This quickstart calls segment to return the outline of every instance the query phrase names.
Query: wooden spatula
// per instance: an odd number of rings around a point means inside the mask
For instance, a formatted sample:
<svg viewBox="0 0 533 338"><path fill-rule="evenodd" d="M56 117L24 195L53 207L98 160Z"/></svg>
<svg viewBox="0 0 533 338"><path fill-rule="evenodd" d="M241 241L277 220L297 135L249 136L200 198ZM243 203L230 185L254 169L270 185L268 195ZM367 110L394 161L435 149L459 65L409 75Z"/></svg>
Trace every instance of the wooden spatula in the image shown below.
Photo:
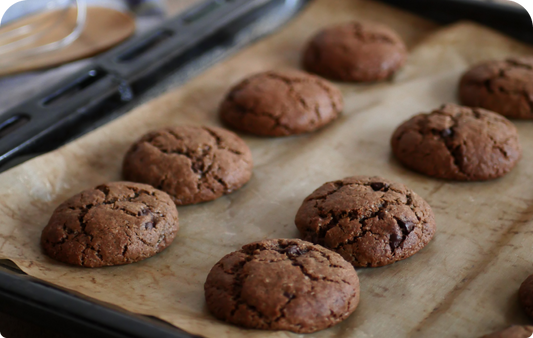
<svg viewBox="0 0 533 338"><path fill-rule="evenodd" d="M79 38L71 44L61 49L37 55L16 59L0 56L0 76L55 66L97 54L114 46L131 36L135 30L135 21L133 17L125 13L108 8L98 7L88 7L87 12L87 17L85 26ZM5 33L24 26L31 27L29 34L39 34L39 32L46 32L30 45L24 47L24 49L40 46L63 39L71 33L76 25L77 12L76 8L71 8L65 11L54 11L37 14L23 19L0 29L0 36ZM0 45L10 43L15 39L2 39Z"/></svg>

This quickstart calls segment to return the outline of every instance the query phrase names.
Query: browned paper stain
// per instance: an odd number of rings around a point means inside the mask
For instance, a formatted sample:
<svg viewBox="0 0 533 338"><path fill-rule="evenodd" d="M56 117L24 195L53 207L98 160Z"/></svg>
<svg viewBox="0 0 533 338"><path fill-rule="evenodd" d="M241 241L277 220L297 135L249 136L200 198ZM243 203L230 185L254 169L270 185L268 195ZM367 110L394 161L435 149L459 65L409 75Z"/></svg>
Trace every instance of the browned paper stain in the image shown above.
<svg viewBox="0 0 533 338"><path fill-rule="evenodd" d="M531 53L532 49L485 28L467 22L441 28L415 17L371 1L316 0L305 12L277 34L265 39L206 72L183 87L164 95L117 120L52 153L39 157L0 175L0 256L11 259L30 275L138 313L159 317L189 332L209 337L296 336L290 333L243 330L215 320L206 311L202 286L210 269L221 257L249 242L269 238L297 236L293 218L303 199L323 182L357 174L375 174L405 183L427 200L435 211L438 224L436 237L428 246L410 259L382 268L358 269L361 281L361 303L355 313L339 326L311 335L318 337L475 337L510 324L528 322L517 303L516 292L523 279L533 272L531 246L533 239L533 174L529 168L533 162L533 123L516 120L524 150L524 158L515 170L502 179L481 183L455 183L429 179L402 168L391 156L389 139L396 126L415 113L430 110L445 102L456 102L456 89L460 75L470 64L486 59ZM351 19L369 19L383 22L393 27L405 38L412 52L408 63L392 82L369 85L341 84L347 106L343 116L327 128L309 135L275 139L243 137L252 149L255 165L253 178L242 190L213 202L179 208L181 228L173 245L163 253L145 261L126 266L90 270L57 264L42 254L39 245L40 233L54 209L66 198L82 190L107 181L119 180L122 157L129 145L142 134L152 129L173 124L198 124L219 125L216 110L228 87L247 75L272 68L297 67L301 49L305 41L321 27Z"/></svg>

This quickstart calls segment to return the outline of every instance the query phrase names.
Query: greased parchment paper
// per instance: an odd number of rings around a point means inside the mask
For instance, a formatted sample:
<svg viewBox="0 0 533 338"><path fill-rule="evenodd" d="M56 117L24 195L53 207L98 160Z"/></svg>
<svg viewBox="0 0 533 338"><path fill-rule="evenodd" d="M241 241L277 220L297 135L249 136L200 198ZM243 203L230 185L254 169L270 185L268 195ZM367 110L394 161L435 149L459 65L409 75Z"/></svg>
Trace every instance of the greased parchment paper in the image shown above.
<svg viewBox="0 0 533 338"><path fill-rule="evenodd" d="M356 174L379 175L405 183L429 202L436 214L438 232L428 246L410 259L381 268L358 269L361 285L361 302L355 313L340 325L309 336L317 337L476 337L507 325L529 322L517 304L517 288L533 269L533 122L516 122L524 150L523 161L503 179L481 183L456 183L430 179L403 169L391 156L389 141L393 130L404 120L418 112L430 110L445 102L456 102L456 90L459 76L470 64L486 59L532 53L532 49L483 27L467 23L441 28L424 20L371 1L341 0L316 0L306 11L278 33L261 41L211 69L184 86L166 94L111 123L58 150L30 161L0 175L0 256L11 260L30 275L138 313L159 317L189 332L210 337L293 337L292 333L245 330L217 321L208 314L204 301L203 284L210 269L221 257L246 243L267 238L297 237L293 219L303 199L324 182ZM408 63L393 82L365 85L342 84L346 108L341 118L323 130L308 135L275 139L243 137L252 149L255 165L253 178L243 189L213 202L179 208L180 230L172 246L155 257L133 265L98 269L75 268L56 263L42 254L39 244L40 233L55 208L65 199L82 190L107 181L119 180L122 158L129 145L142 134L152 129L175 124L197 124L218 125L217 106L230 86L246 76L262 70L297 67L303 43L321 27L351 19L377 20L392 26L406 40L411 52Z"/></svg>

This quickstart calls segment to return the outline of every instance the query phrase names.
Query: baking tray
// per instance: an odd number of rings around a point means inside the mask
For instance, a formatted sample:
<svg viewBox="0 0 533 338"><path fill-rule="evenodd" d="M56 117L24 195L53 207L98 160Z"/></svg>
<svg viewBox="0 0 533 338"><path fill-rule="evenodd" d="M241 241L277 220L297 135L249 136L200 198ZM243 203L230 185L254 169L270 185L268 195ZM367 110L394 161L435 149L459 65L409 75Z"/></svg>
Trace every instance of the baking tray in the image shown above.
<svg viewBox="0 0 533 338"><path fill-rule="evenodd" d="M57 327L61 327L61 333L70 333L74 337L94 337L111 338L142 337L183 338L195 337L161 321L121 310L116 310L79 296L68 293L48 284L22 274L15 268L11 268L5 263L0 268L0 311L7 313L33 323L58 331Z"/></svg>
<svg viewBox="0 0 533 338"><path fill-rule="evenodd" d="M70 294L32 278L17 274L17 269L12 269L8 267L0 272L0 302L2 310L54 327L59 323L65 331L74 333L78 336L117 337L188 337L192 336L161 322L121 311L114 310L81 297ZM81 116L77 123L86 119L79 132L66 132L64 128L68 123L60 124L58 130L71 136L65 139L56 136L49 138L59 145L110 120L137 105L165 91L169 88L181 83L235 50L236 46L242 46L255 39L249 35L242 35L242 30L232 35L227 33L228 41L232 42L220 49L214 48L204 53L198 51L189 53L186 62L181 62L172 76L165 76L172 71L166 68L153 78L148 75L140 80L143 84L156 84L156 87L142 86L134 92L134 76L131 81L119 76L114 88L114 95L119 95L120 102L103 116L88 112L102 112L102 108L96 109L95 100L89 102L89 110L74 109L74 112ZM509 16L510 20L515 23L523 19L525 11L505 6L501 9L519 16ZM273 14L276 8L280 10L279 5L293 5L293 11L305 3L292 1L275 4L271 1L268 5ZM65 87L65 83L34 99L38 102ZM79 84L77 74L68 82L66 87L73 83ZM82 96L87 101L88 94L83 94L84 90L91 87L91 85L81 88ZM405 3L395 2L396 5L413 4L417 1L405 1ZM256 24L257 16L251 16L248 22ZM531 33L531 20L524 31ZM129 44L139 43L137 39L118 48L124 48ZM47 142L46 146L51 146L47 138L41 138L40 142ZM218 36L222 30L213 30L212 35ZM477 9L486 8L493 9L494 3ZM471 3L446 0L467 5ZM33 156L36 152L24 154L26 156ZM33 149L26 144L22 149ZM224 40L219 38L212 40L210 46L217 40ZM195 9L187 13L193 13L200 9ZM264 0L261 6L268 6ZM259 7L263 12L267 7ZM432 17L429 11L425 16ZM76 98L76 94L67 100ZM439 16L443 13L440 7ZM196 8L204 8L204 4ZM251 29L248 24L244 28ZM287 13L285 8L281 13ZM104 102L110 98L104 97ZM80 99L81 103L87 102ZM523 32L519 30L515 34Z"/></svg>

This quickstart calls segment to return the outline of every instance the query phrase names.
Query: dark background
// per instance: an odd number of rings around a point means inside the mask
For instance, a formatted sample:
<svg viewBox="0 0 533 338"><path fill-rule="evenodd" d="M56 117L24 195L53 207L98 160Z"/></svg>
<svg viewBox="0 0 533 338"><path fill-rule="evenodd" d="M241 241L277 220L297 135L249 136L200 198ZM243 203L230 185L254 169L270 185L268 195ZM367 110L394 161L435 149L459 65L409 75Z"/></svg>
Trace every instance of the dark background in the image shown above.
<svg viewBox="0 0 533 338"><path fill-rule="evenodd" d="M7 314L0 312L0 334L5 338L32 338L36 337L41 338L74 338L74 337L56 333L55 332L42 327L31 324L20 320ZM57 331L61 332L60 328L59 327Z"/></svg>

